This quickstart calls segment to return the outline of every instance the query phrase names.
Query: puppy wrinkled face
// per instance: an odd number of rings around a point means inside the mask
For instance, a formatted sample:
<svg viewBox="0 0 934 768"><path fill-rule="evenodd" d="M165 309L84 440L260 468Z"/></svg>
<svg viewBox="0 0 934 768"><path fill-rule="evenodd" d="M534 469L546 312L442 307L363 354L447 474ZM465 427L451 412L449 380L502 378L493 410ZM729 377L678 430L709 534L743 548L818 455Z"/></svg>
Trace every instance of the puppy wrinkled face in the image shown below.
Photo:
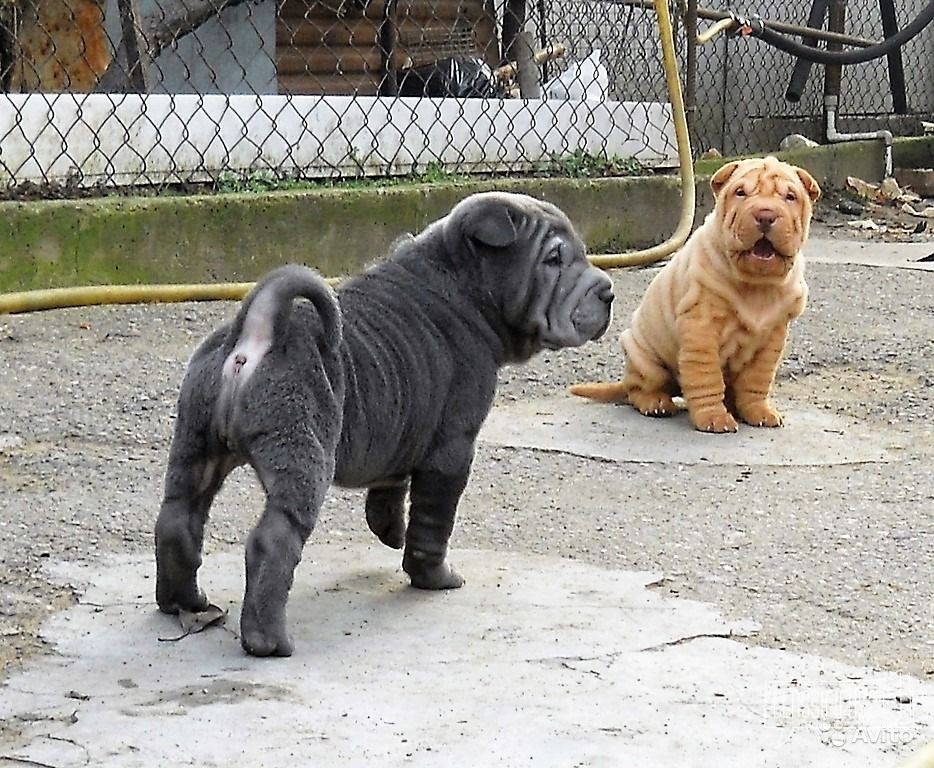
<svg viewBox="0 0 934 768"><path fill-rule="evenodd" d="M532 303L529 317L537 331L540 345L548 350L579 346L604 335L611 321L611 306L613 299L612 282L604 272L590 265L584 244L573 230L559 225L554 227L543 240L542 247L537 255L538 264L533 267L533 278L538 284L541 301Z"/></svg>
<svg viewBox="0 0 934 768"><path fill-rule="evenodd" d="M565 214L556 206L525 195L497 192L476 194L454 209L446 226L452 251L464 250L477 273L475 279L491 299L514 338L515 360L526 359L539 350L579 346L604 334L611 320L612 282L606 274L588 262L584 243Z"/></svg>
<svg viewBox="0 0 934 768"><path fill-rule="evenodd" d="M805 171L771 157L729 163L716 172L711 182L716 198L716 213L722 224L723 244L737 270L752 277L781 278L789 272L808 235L813 203L819 198L820 190L815 180Z"/></svg>

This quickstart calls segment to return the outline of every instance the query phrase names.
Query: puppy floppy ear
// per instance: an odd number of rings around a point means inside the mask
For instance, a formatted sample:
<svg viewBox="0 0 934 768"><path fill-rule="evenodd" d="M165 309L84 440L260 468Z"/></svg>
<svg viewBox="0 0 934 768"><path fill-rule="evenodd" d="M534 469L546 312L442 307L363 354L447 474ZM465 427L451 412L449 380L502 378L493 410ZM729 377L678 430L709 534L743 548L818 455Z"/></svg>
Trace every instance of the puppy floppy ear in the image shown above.
<svg viewBox="0 0 934 768"><path fill-rule="evenodd" d="M801 168L795 167L795 171L802 183L812 202L816 202L821 197L821 189L817 182L809 172Z"/></svg>
<svg viewBox="0 0 934 768"><path fill-rule="evenodd" d="M517 238L517 230L514 218L517 212L500 200L483 201L475 200L452 223L459 227L461 236L471 239L489 247L502 248L513 244Z"/></svg>
<svg viewBox="0 0 934 768"><path fill-rule="evenodd" d="M710 181L711 189L717 196L735 172L741 161L733 161L724 165L714 173Z"/></svg>

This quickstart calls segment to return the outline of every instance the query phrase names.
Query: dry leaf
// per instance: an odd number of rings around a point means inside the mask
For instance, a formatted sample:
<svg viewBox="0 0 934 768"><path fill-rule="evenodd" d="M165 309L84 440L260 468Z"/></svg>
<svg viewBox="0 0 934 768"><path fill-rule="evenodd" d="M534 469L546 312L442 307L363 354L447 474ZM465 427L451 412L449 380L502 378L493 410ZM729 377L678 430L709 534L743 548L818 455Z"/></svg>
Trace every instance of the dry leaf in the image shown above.
<svg viewBox="0 0 934 768"><path fill-rule="evenodd" d="M876 199L879 191L878 186L865 181L857 177L848 176L846 180L847 186L853 189L859 196L869 199Z"/></svg>
<svg viewBox="0 0 934 768"><path fill-rule="evenodd" d="M225 623L228 612L213 604L203 611L195 612L180 610L178 616L183 633L176 637L158 638L162 641L178 641L189 635L201 632L208 627Z"/></svg>
<svg viewBox="0 0 934 768"><path fill-rule="evenodd" d="M903 204L910 203L914 203L921 202L922 198L918 195L906 189L903 193L894 200L894 202Z"/></svg>
<svg viewBox="0 0 934 768"><path fill-rule="evenodd" d="M905 193L894 178L890 177L885 179L879 185L867 182L857 177L848 176L846 181L847 185L861 197L880 204L888 204L894 201L902 202L900 199Z"/></svg>
<svg viewBox="0 0 934 768"><path fill-rule="evenodd" d="M879 188L879 191L882 201L889 202L897 199L904 193L895 179L890 177L883 180Z"/></svg>
<svg viewBox="0 0 934 768"><path fill-rule="evenodd" d="M228 612L211 603L206 610L198 612L180 611L179 616L179 620L183 630L189 634L201 632L206 628L217 623L224 623Z"/></svg>

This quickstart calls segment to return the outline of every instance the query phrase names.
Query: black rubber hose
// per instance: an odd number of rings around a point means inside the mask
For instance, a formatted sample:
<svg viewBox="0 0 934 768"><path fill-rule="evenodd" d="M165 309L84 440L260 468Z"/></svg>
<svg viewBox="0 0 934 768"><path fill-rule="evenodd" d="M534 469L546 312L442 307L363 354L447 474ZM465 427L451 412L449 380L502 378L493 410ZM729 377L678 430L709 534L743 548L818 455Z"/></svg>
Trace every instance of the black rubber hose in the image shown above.
<svg viewBox="0 0 934 768"><path fill-rule="evenodd" d="M907 94L905 84L903 60L900 49L888 54L888 66L890 89L892 97L893 111L897 114L908 114ZM880 0L880 12L882 19L883 33L886 38L893 36L898 32L898 24L894 0Z"/></svg>
<svg viewBox="0 0 934 768"><path fill-rule="evenodd" d="M761 19L752 19L744 20L748 26L751 34L776 48L798 57L815 63L847 65L863 63L882 57L909 41L922 31L934 18L934 0L929 0L928 4L911 23L902 28L898 33L878 44L865 48L842 52L831 52L799 43L795 40L771 29Z"/></svg>
<svg viewBox="0 0 934 768"><path fill-rule="evenodd" d="M795 103L799 102L812 68L812 62L808 60L799 58L796 62L791 79L787 88L785 96L787 101ZM828 0L813 0L807 23L808 27L818 29L822 27L827 14L828 6ZM803 43L812 48L817 48L817 41L813 40Z"/></svg>

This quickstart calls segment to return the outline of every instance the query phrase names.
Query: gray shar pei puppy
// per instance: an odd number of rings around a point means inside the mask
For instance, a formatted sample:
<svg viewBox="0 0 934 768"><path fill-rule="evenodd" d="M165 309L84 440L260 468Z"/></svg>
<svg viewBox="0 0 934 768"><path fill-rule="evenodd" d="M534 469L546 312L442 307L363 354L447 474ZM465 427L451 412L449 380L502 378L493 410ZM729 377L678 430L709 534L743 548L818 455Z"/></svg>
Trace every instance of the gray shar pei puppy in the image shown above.
<svg viewBox="0 0 934 768"><path fill-rule="evenodd" d="M290 655L294 646L286 628L286 604L294 573L330 484L366 488L366 521L384 545L404 549L403 568L415 588L454 589L464 582L445 561L458 502L467 482L478 432L491 407L500 366L525 361L539 350L578 346L603 334L610 323L611 280L587 262L584 243L559 208L527 196L493 192L470 196L419 235L399 240L388 259L342 284L336 296L315 272L300 266L285 266L268 274L245 299L234 321L209 336L193 354L180 389L177 418L165 480L165 493L155 530L158 607L166 613L204 610L209 604L197 581L205 525L212 500L231 470L249 462L266 492L266 507L246 544L246 586L240 621L242 647L253 655Z"/></svg>

